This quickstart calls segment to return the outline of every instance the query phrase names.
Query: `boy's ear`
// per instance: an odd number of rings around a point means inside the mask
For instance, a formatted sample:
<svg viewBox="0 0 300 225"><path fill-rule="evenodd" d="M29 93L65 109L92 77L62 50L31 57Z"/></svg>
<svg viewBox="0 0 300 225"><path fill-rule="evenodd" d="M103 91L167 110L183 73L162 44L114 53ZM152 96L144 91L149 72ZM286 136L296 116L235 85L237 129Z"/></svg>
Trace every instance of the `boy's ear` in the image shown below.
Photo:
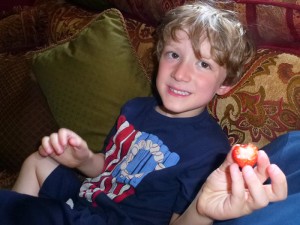
<svg viewBox="0 0 300 225"><path fill-rule="evenodd" d="M232 88L232 86L229 86L224 85L220 86L220 87L216 93L216 94L221 95L223 95L229 92Z"/></svg>

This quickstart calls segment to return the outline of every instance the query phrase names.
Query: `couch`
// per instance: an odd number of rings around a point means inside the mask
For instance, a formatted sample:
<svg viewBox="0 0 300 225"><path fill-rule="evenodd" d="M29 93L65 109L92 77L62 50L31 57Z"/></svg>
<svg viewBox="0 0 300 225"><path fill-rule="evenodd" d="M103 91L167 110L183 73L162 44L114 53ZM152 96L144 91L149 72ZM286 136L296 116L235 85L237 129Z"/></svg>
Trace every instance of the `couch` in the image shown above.
<svg viewBox="0 0 300 225"><path fill-rule="evenodd" d="M39 146L41 138L63 126L74 130L86 139L92 150L101 151L104 138L113 124L121 106L127 100L136 96L148 96L152 94L152 83L157 66L156 59L153 53L155 28L166 11L191 0L155 0L151 1L137 0L120 1L116 0L71 0L67 1L51 0L36 0L33 5L17 6L1 14L0 27L0 181L0 188L10 188L15 180L23 160ZM222 7L234 10L240 13L241 20L246 26L257 46L257 53L252 62L246 66L244 76L226 96L216 96L209 105L209 111L219 123L232 144L252 142L261 148L283 133L300 128L300 4L295 0L260 0L256 1L236 0L230 3L220 3Z"/></svg>

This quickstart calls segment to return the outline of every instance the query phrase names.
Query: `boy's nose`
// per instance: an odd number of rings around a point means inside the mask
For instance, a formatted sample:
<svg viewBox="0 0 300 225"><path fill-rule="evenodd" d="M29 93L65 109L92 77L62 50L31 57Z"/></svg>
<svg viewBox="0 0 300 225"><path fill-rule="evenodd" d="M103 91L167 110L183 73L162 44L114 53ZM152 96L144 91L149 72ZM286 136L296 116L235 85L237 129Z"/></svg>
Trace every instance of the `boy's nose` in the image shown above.
<svg viewBox="0 0 300 225"><path fill-rule="evenodd" d="M190 81L191 77L190 70L189 71L190 66L186 63L181 63L179 64L178 64L176 68L174 70L172 74L172 77L177 81L181 81L186 82Z"/></svg>

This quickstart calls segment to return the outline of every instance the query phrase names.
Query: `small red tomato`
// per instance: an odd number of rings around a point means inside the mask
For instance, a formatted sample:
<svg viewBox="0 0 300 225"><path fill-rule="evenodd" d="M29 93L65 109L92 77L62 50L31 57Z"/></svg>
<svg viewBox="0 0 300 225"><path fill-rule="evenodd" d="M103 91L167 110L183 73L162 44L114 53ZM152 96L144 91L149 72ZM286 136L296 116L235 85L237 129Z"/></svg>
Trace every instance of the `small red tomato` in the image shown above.
<svg viewBox="0 0 300 225"><path fill-rule="evenodd" d="M248 144L237 144L232 147L232 156L234 160L241 168L245 166L245 165L249 165L253 167L256 164L258 155L258 147L251 143Z"/></svg>

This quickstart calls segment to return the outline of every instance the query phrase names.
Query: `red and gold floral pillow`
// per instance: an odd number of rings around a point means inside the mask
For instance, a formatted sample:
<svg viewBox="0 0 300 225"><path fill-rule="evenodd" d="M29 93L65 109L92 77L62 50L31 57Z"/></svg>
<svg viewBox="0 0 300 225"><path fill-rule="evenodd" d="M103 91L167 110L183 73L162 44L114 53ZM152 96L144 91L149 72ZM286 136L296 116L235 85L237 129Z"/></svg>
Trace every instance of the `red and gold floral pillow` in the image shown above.
<svg viewBox="0 0 300 225"><path fill-rule="evenodd" d="M171 9L189 2L193 2L193 0L152 0L150 1L140 0L124 1L116 0L105 0L122 11L132 16L137 19L152 25L157 25L158 23L165 13Z"/></svg>
<svg viewBox="0 0 300 225"><path fill-rule="evenodd" d="M138 20L133 19L129 17L124 17L126 27L131 43L140 59L142 64L146 71L148 77L151 81L154 74L157 60L154 58L156 57L154 53L154 39L155 27L142 22Z"/></svg>
<svg viewBox="0 0 300 225"><path fill-rule="evenodd" d="M256 42L260 47L282 49L282 50L291 49L298 54L300 51L300 4L298 0L260 0L256 1L248 0L236 0L229 3L222 3L221 7L233 10L240 13L240 16L243 23L248 26L249 30ZM133 17L148 24L157 25L165 13L171 9L183 4L195 2L195 0L150 0L152 1L138 0L125 1L115 0L106 0L115 7Z"/></svg>
<svg viewBox="0 0 300 225"><path fill-rule="evenodd" d="M296 0L261 0L257 1L243 0L235 0L235 3L231 5L231 9L240 13L241 19L245 25L249 28L251 34L257 45L263 48L269 48L293 51L300 55L300 3Z"/></svg>
<svg viewBox="0 0 300 225"><path fill-rule="evenodd" d="M237 143L244 143L251 142L257 144L260 148L281 134L285 133L289 130L300 130L300 57L294 54L271 50L259 50L255 58L254 62L250 65L241 81L226 95L216 97L209 106L210 111L220 124L223 130L227 133L232 144Z"/></svg>
<svg viewBox="0 0 300 225"><path fill-rule="evenodd" d="M41 25L40 20L41 22L43 16L39 14L35 8L21 10L14 14L1 19L0 20L0 53L10 52L15 53L30 50L42 45L45 43L45 37L40 34L41 29Z"/></svg>

